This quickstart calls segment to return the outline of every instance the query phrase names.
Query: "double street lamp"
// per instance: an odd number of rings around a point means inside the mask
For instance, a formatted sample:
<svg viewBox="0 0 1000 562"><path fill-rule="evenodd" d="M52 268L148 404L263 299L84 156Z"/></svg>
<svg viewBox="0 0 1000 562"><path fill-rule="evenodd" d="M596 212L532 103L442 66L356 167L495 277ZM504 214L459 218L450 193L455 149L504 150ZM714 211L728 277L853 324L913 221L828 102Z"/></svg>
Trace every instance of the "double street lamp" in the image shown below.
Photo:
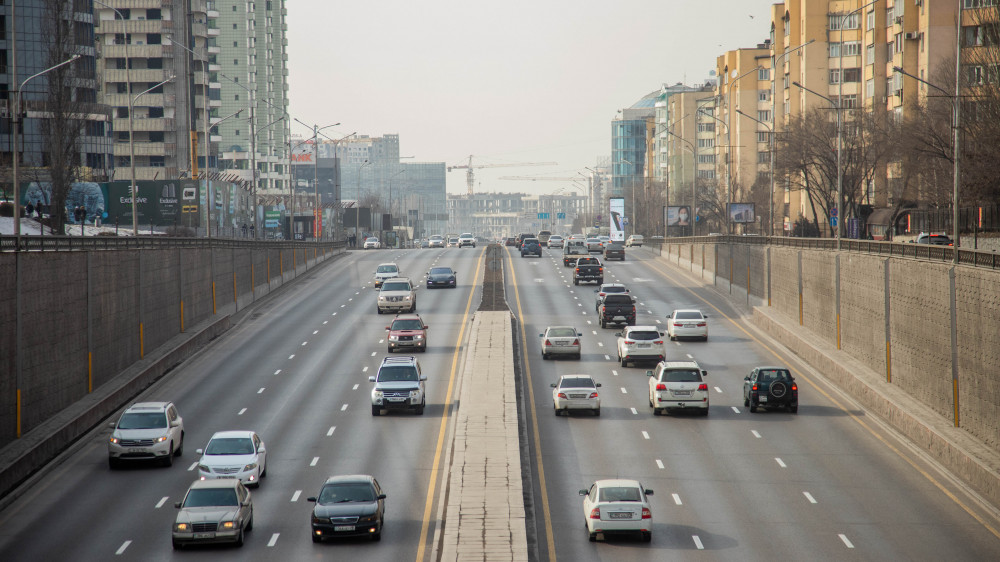
<svg viewBox="0 0 1000 562"><path fill-rule="evenodd" d="M835 219L836 225L835 233L837 250L841 250L841 231L842 217L844 214L841 209L841 204L843 184L842 147L842 126L841 103L835 102L830 98L803 86L797 82L792 82L795 86L818 97L827 101L831 104L836 112L837 140L836 158L837 178L836 200L835 205L838 215Z"/></svg>
<svg viewBox="0 0 1000 562"><path fill-rule="evenodd" d="M313 234L314 240L318 240L318 232L320 209L321 207L318 192L318 162L319 158L318 149L318 136L322 130L340 125L340 122L333 124L320 127L316 124L311 126L296 118L292 118L297 122L313 130L313 135L314 180L313 182L314 192L314 215Z"/></svg>

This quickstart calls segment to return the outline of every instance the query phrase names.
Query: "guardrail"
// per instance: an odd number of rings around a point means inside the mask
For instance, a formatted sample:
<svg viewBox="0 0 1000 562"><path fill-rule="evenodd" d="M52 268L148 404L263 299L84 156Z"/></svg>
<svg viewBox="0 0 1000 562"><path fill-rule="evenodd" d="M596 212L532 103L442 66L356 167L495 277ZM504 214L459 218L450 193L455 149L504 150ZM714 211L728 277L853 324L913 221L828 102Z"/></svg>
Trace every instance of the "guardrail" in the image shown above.
<svg viewBox="0 0 1000 562"><path fill-rule="evenodd" d="M911 258L942 262L953 262L954 252L958 250L958 264L990 269L1000 269L1000 254L990 251L964 249L947 246L866 240L841 239L841 250L882 256ZM647 240L646 244L659 251L660 245L706 243L723 244L766 245L810 249L837 250L837 239L825 238L775 237L763 236L724 236L678 237L652 241Z"/></svg>
<svg viewBox="0 0 1000 562"><path fill-rule="evenodd" d="M282 241L223 238L190 238L159 236L125 236L121 237L111 236L21 236L21 251L80 251L103 250L155 249L186 247L196 248L219 247L229 248L238 247L252 248L263 247L282 249L324 247L335 249L344 247L344 242L331 240L315 242L280 240ZM18 250L15 236L0 236L0 252L14 252Z"/></svg>

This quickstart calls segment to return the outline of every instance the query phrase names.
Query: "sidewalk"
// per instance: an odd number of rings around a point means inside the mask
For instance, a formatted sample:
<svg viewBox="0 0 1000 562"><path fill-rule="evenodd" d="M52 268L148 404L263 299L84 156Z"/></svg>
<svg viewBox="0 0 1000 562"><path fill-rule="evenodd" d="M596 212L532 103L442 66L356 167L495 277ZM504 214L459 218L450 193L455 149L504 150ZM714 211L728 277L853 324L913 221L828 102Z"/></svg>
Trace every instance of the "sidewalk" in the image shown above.
<svg viewBox="0 0 1000 562"><path fill-rule="evenodd" d="M440 559L446 561L528 561L520 456L511 317L508 311L480 311L475 314L469 340L469 352L461 373L459 404L455 417L454 449L449 478Z"/></svg>

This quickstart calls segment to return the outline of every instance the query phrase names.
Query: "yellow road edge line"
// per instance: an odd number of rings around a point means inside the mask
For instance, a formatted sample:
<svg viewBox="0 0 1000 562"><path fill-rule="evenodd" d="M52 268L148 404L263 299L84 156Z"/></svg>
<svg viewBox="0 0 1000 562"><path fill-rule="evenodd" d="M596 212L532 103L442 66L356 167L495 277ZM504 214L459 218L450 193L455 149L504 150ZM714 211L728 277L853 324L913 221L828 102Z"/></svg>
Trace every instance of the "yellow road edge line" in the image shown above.
<svg viewBox="0 0 1000 562"><path fill-rule="evenodd" d="M525 368L526 386L528 390L535 448L535 455L538 468L542 508L547 540L548 560L552 562L556 562L556 556L552 524L548 501L547 486L545 480L536 407L529 362L525 359L524 364ZM518 320L523 341L526 345L527 341L519 291L517 285L512 258L508 250L507 256L510 267L512 284L517 302Z"/></svg>
<svg viewBox="0 0 1000 562"><path fill-rule="evenodd" d="M995 536L1000 539L1000 530L997 529L948 490L937 479L917 465L914 461L880 435L861 419L853 413L813 381L796 369L791 366L791 362L780 353L769 346L742 327L733 319L688 287L680 287L710 307L731 323L735 327L781 361L789 365L789 369L795 373L854 421L923 476L944 494ZM672 273L657 266L661 265L654 261L653 265L654 269L659 269L666 277L673 277Z"/></svg>
<svg viewBox="0 0 1000 562"><path fill-rule="evenodd" d="M447 406L452 403L452 396L457 370L458 360L461 353L461 344L463 340L473 297L478 280L485 249L477 259L476 272L473 279L472 288L463 317L453 356L452 364L442 417L434 458L432 465L421 528L416 559L417 562L423 562L424 558L431 514L433 507L437 477L443 449L449 415Z"/></svg>

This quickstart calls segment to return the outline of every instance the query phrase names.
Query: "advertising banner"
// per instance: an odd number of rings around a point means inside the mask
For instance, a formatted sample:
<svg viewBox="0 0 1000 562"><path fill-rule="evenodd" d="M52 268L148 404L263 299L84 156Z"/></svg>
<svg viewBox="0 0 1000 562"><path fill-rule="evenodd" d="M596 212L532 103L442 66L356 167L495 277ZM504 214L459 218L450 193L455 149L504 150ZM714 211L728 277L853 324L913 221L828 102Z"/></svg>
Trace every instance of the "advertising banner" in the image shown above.
<svg viewBox="0 0 1000 562"><path fill-rule="evenodd" d="M756 221L755 210L754 203L728 203L728 215L731 223L755 223Z"/></svg>
<svg viewBox="0 0 1000 562"><path fill-rule="evenodd" d="M667 206L667 226L690 226L692 218L690 212L690 206Z"/></svg>
<svg viewBox="0 0 1000 562"><path fill-rule="evenodd" d="M162 180L158 181L137 181L138 191L136 202L139 223L161 226L179 225L190 226L198 226L200 217L198 211L200 186L198 180ZM109 222L118 217L123 223L131 221L132 204L129 181L117 181L106 184L102 184L107 191L107 212L109 216Z"/></svg>
<svg viewBox="0 0 1000 562"><path fill-rule="evenodd" d="M609 233L611 241L624 241L624 226L625 220L624 213L625 201L623 197L614 197L610 198L609 217L610 218Z"/></svg>

